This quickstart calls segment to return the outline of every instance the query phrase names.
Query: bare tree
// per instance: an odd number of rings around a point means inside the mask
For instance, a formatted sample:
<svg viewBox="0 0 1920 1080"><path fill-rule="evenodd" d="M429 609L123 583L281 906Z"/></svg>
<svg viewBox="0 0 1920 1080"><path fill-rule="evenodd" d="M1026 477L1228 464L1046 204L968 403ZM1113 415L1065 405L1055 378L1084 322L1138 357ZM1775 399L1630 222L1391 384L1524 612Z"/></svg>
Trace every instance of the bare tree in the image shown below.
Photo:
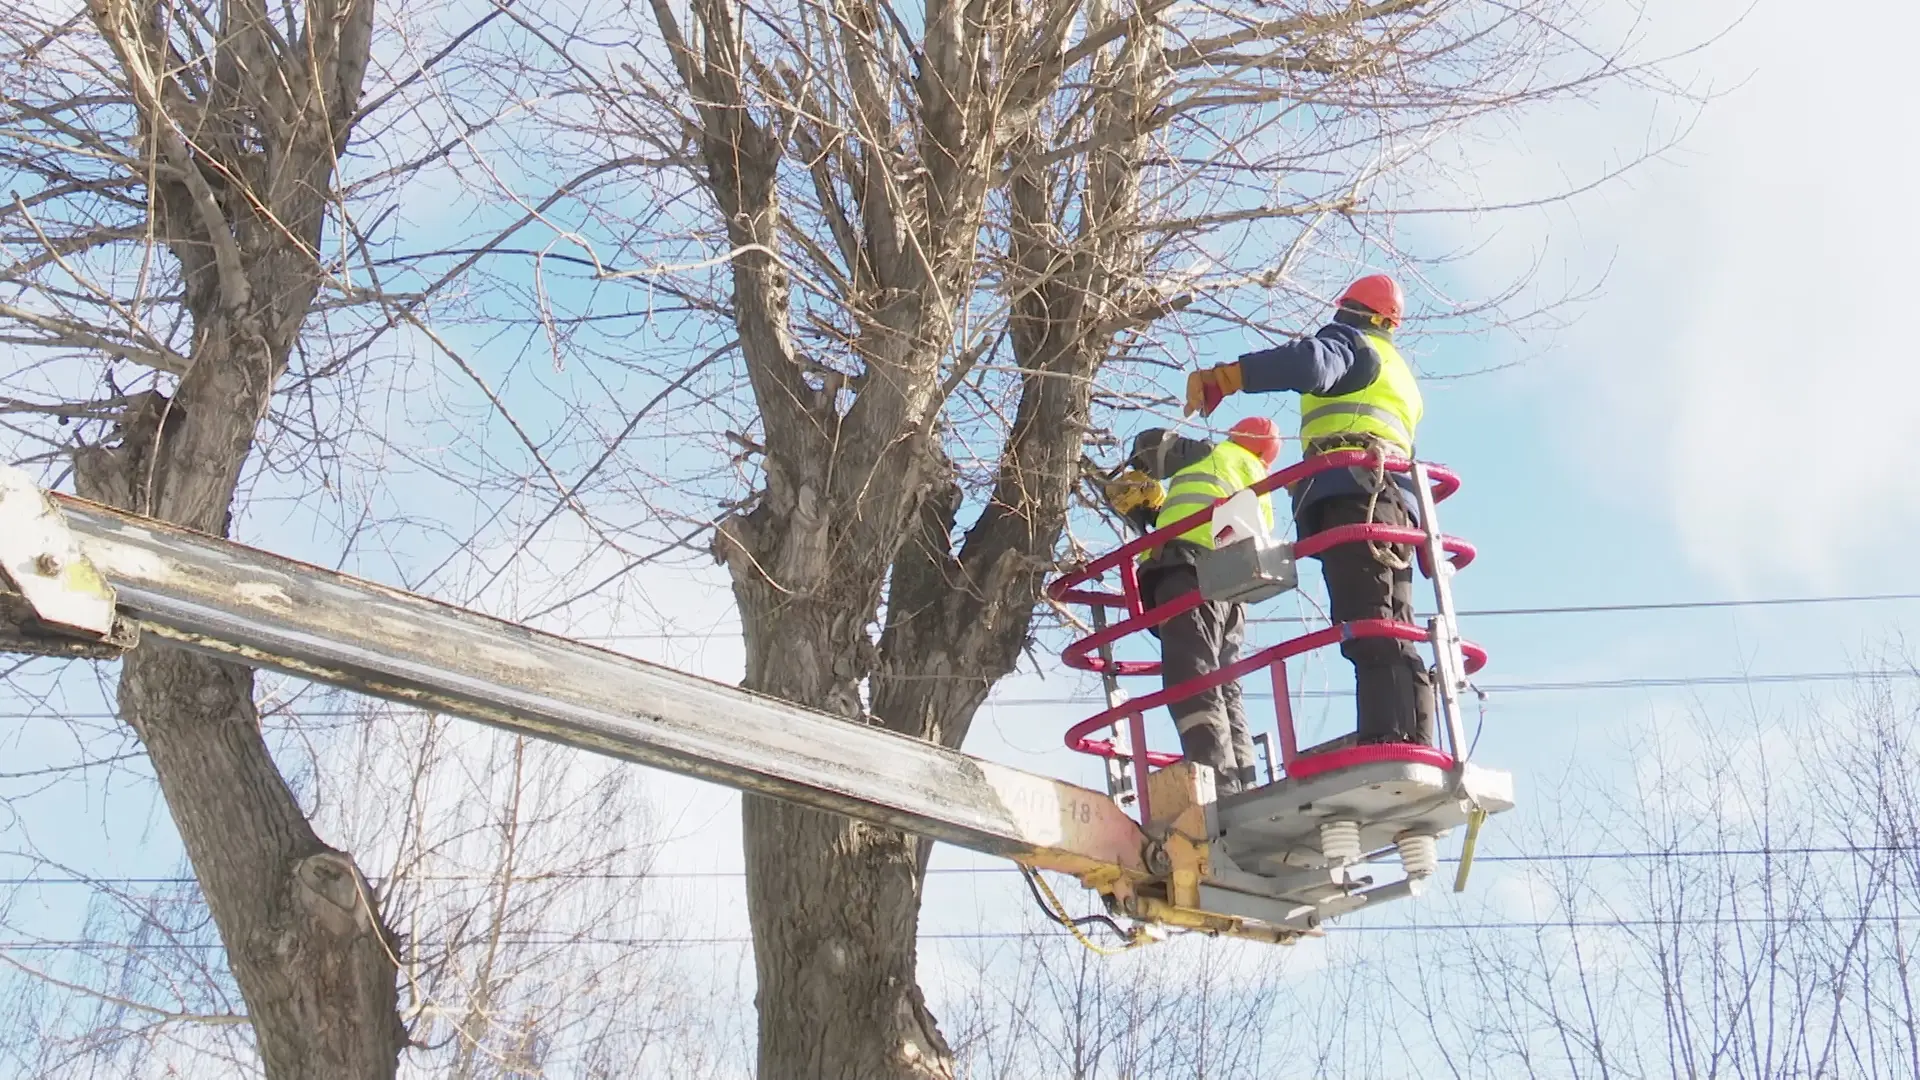
<svg viewBox="0 0 1920 1080"><path fill-rule="evenodd" d="M567 65L562 92L497 95L539 111L541 124L508 125L521 175L555 164L545 196L523 195L498 161L473 166L514 215L474 245L433 253L450 268L402 294L384 274L407 255L382 257L339 180L352 124L390 110L447 51L413 49L372 103L356 100L375 35L365 4L274 13L227 4L96 6L93 20L27 13L12 24L7 167L34 180L6 213L10 339L31 346L44 400L14 403L32 414L115 428L78 455L83 491L208 531L225 531L277 383L301 406L273 416L284 461L317 453L326 482L352 474L315 388L366 365L369 343L393 326L458 370L531 461L487 480L514 547L477 588L497 583L551 520L567 515L631 567L709 538L733 580L753 688L952 746L1030 641L1040 581L1057 563L1087 444L1109 441L1112 413L1165 400L1149 383L1205 330L1292 322L1357 261L1406 263L1389 230L1430 147L1463 124L1644 70L1575 39L1558 9L1462 1L1261 8L1099 3L764 6L727 0L647 10L498 7L444 38L450 51L487 23L518 28L507 78L542 50ZM262 739L249 673L148 645L127 663L121 695L179 823L271 1076L386 1074L402 1038L394 980L415 954L382 926L380 897L345 852L322 842ZM927 850L916 838L750 797L745 814L764 1076L946 1076L954 1062L917 985L915 931ZM499 335L524 333L560 368L588 360L607 397L647 384L648 403L605 416L589 390L563 404L574 425L538 438L462 346L424 321L422 304L532 223L551 239L520 250L532 272L493 281ZM370 184L448 157L508 110L463 113L464 86ZM163 373L132 394L57 362L77 352ZM640 526L586 503L589 481L647 511ZM383 449L455 484L471 478L433 456ZM531 489L553 508L520 521L507 511ZM74 448L45 424L24 432L58 456ZM569 581L576 596L615 586L619 572ZM563 482L556 443L583 465Z"/></svg>
<svg viewBox="0 0 1920 1080"><path fill-rule="evenodd" d="M648 470L649 488L718 501L710 546L731 573L751 688L951 747L963 742L978 706L1029 645L1041 580L1057 563L1089 442L1111 444L1112 412L1166 401L1149 382L1207 329L1272 326L1319 309L1328 279L1367 261L1412 267L1386 226L1409 202L1426 151L1465 124L1646 70L1574 36L1571 10L1469 2L1277 5L935 2L908 10L879 2L656 1L637 50L608 49L623 33L596 19L590 34L555 19L542 32L573 64L594 112L557 114L556 124L606 161L647 162L644 186L616 185L592 200L571 234L599 283L624 281L677 309L656 340L662 375L723 357L741 389L715 388L707 427L682 430L733 448L734 474ZM748 796L744 816L759 995L761 1076L950 1076L953 1057L915 981L915 934L927 845L905 834ZM592 302L554 314L553 333L569 336L596 316Z"/></svg>
<svg viewBox="0 0 1920 1080"><path fill-rule="evenodd" d="M0 338L11 354L0 411L12 454L94 498L218 535L228 533L249 488L300 501L317 533L337 531L341 558L410 524L403 510L380 517L372 482L421 451L374 437L394 418L355 399L401 388L408 352L443 338L426 322L427 303L538 218L526 208L559 194L500 189L475 147L538 73L522 42L488 36L500 13L417 6L376 24L371 2L296 4L102 2L16 5L0 16L0 171L12 196L0 210ZM29 1003L24 1065L58 1075L82 1061L138 1071L141 1054L161 1046L281 1077L390 1076L413 1027L466 1073L570 1053L627 1055L582 1032L630 1028L646 998L606 977L565 1002L543 997L611 970L654 971L632 958L658 930L597 938L576 922L609 915L614 879L593 890L592 873L617 856L631 879L635 852L587 844L531 864L527 837L597 812L610 821L632 810L615 779L559 797L567 771L554 753L490 736L482 751L509 760L466 798L400 805L408 813L370 823L341 812L337 737L394 722L391 715L310 713L298 687L148 641L122 662L118 712L140 743L126 748L118 725L92 725L63 776L112 767L158 782L198 883L153 894L98 881L80 958L63 969L15 967L61 993ZM418 215L461 182L451 160L481 175L472 184L510 209L487 219L472 244L397 245L379 233L398 210ZM456 761L427 744L388 791L440 790ZM476 860L455 883L439 880L450 850ZM375 805L368 772L350 774L363 786L346 807ZM429 579L465 554L461 545L437 566L403 568ZM408 332L397 348L379 347L396 326ZM465 584L483 593L485 566ZM523 491L520 475L493 483Z"/></svg>
<svg viewBox="0 0 1920 1080"><path fill-rule="evenodd" d="M968 951L951 961L943 996L950 1002L956 1074L974 1080L1003 1080L1044 1075L1069 1080L1128 1080L1139 1077L1187 1077L1226 1080L1272 1075L1276 1067L1296 1059L1307 1039L1297 1015L1314 989L1303 983L1299 994L1288 981L1294 953L1195 937L1117 956L1085 949L1053 924L1029 918L1023 936Z"/></svg>
<svg viewBox="0 0 1920 1080"><path fill-rule="evenodd" d="M370 867L370 887L395 930L402 1016L415 1043L403 1073L461 1078L625 1074L637 1068L696 1078L737 1075L741 1050L733 981L703 970L711 945L681 940L695 896L681 895L651 875L657 817L635 791L639 774L621 762L582 760L572 752L451 720L325 694L303 700L298 718L268 715L270 741L316 826ZM22 1076L154 1075L170 1068L200 1073L221 1065L236 1075L256 1075L262 1066L200 891L190 877L162 883L116 878L86 882L89 911L79 930L46 935L31 917L0 912L0 933L13 942L0 959L11 975L0 994L0 1063ZM285 745L296 734L314 747L308 758ZM42 859L42 877L75 871Z"/></svg>
<svg viewBox="0 0 1920 1080"><path fill-rule="evenodd" d="M322 2L277 16L262 4L173 5L107 0L71 17L52 16L36 41L27 22L6 27L38 94L10 102L7 166L32 186L3 212L14 251L29 235L40 244L8 268L8 280L30 297L4 312L33 344L86 348L138 360L173 376L170 392L150 391L117 402L120 439L77 460L79 490L90 497L205 532L224 534L254 436L323 282L322 246L335 193L336 162L348 144L372 47L372 3ZM388 1076L406 1039L395 1008L394 944L354 860L316 835L262 740L249 669L146 643L125 658L119 693L121 715L140 736L202 886L271 1076ZM142 265L117 279L98 270L121 247ZM35 66L34 53L64 52L73 64Z"/></svg>
<svg viewBox="0 0 1920 1080"><path fill-rule="evenodd" d="M651 807L635 793L640 777L630 766L475 727L467 722L382 707L324 754L314 772L316 815L379 872L375 889L399 932L403 1013L418 1049L408 1063L422 1074L458 1078L537 1076L581 1069L592 1061L634 1064L705 1045L725 1016L704 1016L696 982L682 968L673 927L685 917L684 905L649 878L657 839ZM681 1061L673 1075L705 1075Z"/></svg>

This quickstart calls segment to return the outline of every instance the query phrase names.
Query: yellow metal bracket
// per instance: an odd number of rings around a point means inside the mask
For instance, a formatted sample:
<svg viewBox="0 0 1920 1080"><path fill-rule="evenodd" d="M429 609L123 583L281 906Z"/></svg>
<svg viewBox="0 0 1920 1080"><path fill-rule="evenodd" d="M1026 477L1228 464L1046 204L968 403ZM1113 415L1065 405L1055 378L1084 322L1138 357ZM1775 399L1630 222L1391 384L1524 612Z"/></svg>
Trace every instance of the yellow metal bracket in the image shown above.
<svg viewBox="0 0 1920 1080"><path fill-rule="evenodd" d="M1215 796L1212 771L1183 762L1148 774L1148 802L1156 812L1146 828L1141 863L1145 876L1108 872L1077 874L1083 883L1103 894L1111 910L1142 922L1175 929L1290 945L1309 932L1277 928L1245 918L1206 911L1201 900L1201 885L1211 877L1210 812Z"/></svg>

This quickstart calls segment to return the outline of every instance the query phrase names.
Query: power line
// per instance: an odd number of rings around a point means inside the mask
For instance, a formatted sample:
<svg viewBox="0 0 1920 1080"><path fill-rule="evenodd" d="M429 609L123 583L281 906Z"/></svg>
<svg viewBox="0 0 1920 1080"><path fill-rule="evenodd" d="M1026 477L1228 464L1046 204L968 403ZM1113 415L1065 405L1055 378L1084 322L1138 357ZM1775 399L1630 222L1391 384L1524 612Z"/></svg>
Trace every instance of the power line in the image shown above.
<svg viewBox="0 0 1920 1080"><path fill-rule="evenodd" d="M527 885L555 882L676 880L744 880L745 871L595 871L595 872L536 874L513 878L513 883ZM109 877L23 875L0 878L0 887L53 886L82 885L108 887L189 885L198 881L189 875ZM500 881L496 875L474 874L413 875L403 880L409 884L424 882L474 883L494 883ZM959 867L931 868L925 873L936 876L1018 873L1016 866L1000 867ZM371 876L367 879L377 885L385 883L381 878Z"/></svg>
<svg viewBox="0 0 1920 1080"><path fill-rule="evenodd" d="M1705 858L1759 858L1899 854L1920 854L1920 845L1829 845L1763 848L1652 849L1475 856L1475 864L1515 864L1624 861L1651 861ZM741 880L745 871L605 871L535 875L516 880L524 885L558 881ZM111 887L191 885L198 879L188 876L104 877L29 875L0 878L0 887L85 886ZM926 872L931 876L1011 875L1019 872L1017 866L932 867ZM496 876L482 874L445 874L408 877L407 882L497 882ZM1457 863L1457 859L1441 859L1443 863Z"/></svg>
<svg viewBox="0 0 1920 1080"><path fill-rule="evenodd" d="M1648 612L1880 602L1920 600L1920 593L1880 593L1867 594L1761 598L1737 600L1707 600L1478 609L1462 609L1458 616L1486 618Z"/></svg>
<svg viewBox="0 0 1920 1080"><path fill-rule="evenodd" d="M1751 916L1701 916L1472 921L1375 925L1335 925L1321 928L1326 935L1514 931L1590 929L1663 929L1694 926L1776 926L1788 928L1807 925L1914 925L1920 917L1903 914L1853 914L1801 914L1785 917ZM603 946L618 948L663 949L725 945L746 946L753 942L747 934L660 938L551 936L542 937L505 934L471 941L414 943L410 951L436 952L488 944L538 948ZM222 943L173 941L134 943L88 939L0 940L0 951L31 952L94 950L134 953L169 951L220 951ZM918 933L918 941L964 941L1069 940L1062 932L1037 931L943 931Z"/></svg>
<svg viewBox="0 0 1920 1080"><path fill-rule="evenodd" d="M1848 671L1800 672L1542 681L1474 684L1487 694L1512 694L1700 687L1906 680L1920 678L1920 668ZM989 706L1105 705L1104 699L1084 694L1030 697L988 698ZM40 711L0 713L0 721L57 720L104 722L118 720L116 712L62 713ZM366 709L300 709L264 709L262 716L275 717L291 715L307 719L365 717ZM1310 699L1352 697L1351 689L1301 689L1292 691L1295 698ZM1250 691L1242 695L1249 700L1272 700L1271 692Z"/></svg>
<svg viewBox="0 0 1920 1080"><path fill-rule="evenodd" d="M1461 618L1525 617L1650 612L1909 601L1920 600L1920 593L1876 593L1866 594L1704 600L1475 609L1462 609L1458 613ZM720 633L739 634L740 626L730 625L701 631L668 631L599 635L577 639L583 641L606 642L652 640L672 640L696 636L710 636ZM1268 616L1249 619L1252 624L1307 624L1325 621L1303 616Z"/></svg>
<svg viewBox="0 0 1920 1080"><path fill-rule="evenodd" d="M1462 610L1460 616L1493 617L1663 611L1877 602L1920 600L1920 593L1867 594L1769 598L1737 600L1706 600L1550 607Z"/></svg>
<svg viewBox="0 0 1920 1080"><path fill-rule="evenodd" d="M1734 686L1834 682L1859 682L1883 679L1920 679L1920 668L1859 671L1706 675L1474 684L1486 694L1622 690L1708 686ZM989 699L989 704L1015 706L1038 705L1106 705L1104 697L1070 696ZM1292 692L1294 697L1310 699L1352 697L1352 690L1297 689ZM1246 700L1272 700L1271 692L1248 691L1242 695Z"/></svg>

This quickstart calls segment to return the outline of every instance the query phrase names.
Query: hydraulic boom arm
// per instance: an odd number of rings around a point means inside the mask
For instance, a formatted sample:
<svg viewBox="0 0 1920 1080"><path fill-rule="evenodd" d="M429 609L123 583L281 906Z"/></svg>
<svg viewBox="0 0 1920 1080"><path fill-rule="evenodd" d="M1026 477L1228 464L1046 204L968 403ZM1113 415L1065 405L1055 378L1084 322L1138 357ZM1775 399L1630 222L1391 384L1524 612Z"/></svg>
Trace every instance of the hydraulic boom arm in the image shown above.
<svg viewBox="0 0 1920 1080"><path fill-rule="evenodd" d="M1112 911L1145 922L1283 943L1317 931L1322 919L1416 892L1431 868L1432 839L1477 814L1511 807L1511 778L1471 764L1381 763L1338 776L1275 782L1251 796L1216 804L1210 771L1184 762L1148 774L1140 805L1154 807L1143 828L1107 795L327 570L38 488L20 471L0 465L0 650L64 656L114 656L147 635L187 648L539 738L898 828L1033 867L1069 873L1103 895ZM1405 881L1376 885L1366 868L1393 847L1329 854L1313 823L1329 816L1359 823L1352 836L1407 849L1407 837L1427 838Z"/></svg>
<svg viewBox="0 0 1920 1080"><path fill-rule="evenodd" d="M63 495L41 493L23 473L0 466L0 542L16 623L0 648L60 655L109 654L138 634L372 696L467 718L530 736L900 828L970 849L1084 877L1146 876L1141 829L1105 795L386 587Z"/></svg>

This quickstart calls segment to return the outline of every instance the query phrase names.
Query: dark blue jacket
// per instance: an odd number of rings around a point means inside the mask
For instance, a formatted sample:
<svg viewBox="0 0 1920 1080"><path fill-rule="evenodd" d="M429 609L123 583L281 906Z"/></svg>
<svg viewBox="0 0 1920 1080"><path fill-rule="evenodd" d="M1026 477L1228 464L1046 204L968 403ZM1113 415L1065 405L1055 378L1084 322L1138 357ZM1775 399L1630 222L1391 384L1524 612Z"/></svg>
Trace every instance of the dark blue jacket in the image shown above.
<svg viewBox="0 0 1920 1080"><path fill-rule="evenodd" d="M1314 335L1239 357L1244 391L1251 393L1289 392L1336 396L1354 393L1371 384L1380 374L1381 361L1361 330L1335 321L1320 328ZM1319 474L1299 484L1291 492L1296 520L1302 520L1305 509L1321 499L1337 495L1364 495L1368 491L1350 471L1342 469ZM1402 504L1410 515L1418 518L1410 479L1402 473L1395 477Z"/></svg>

